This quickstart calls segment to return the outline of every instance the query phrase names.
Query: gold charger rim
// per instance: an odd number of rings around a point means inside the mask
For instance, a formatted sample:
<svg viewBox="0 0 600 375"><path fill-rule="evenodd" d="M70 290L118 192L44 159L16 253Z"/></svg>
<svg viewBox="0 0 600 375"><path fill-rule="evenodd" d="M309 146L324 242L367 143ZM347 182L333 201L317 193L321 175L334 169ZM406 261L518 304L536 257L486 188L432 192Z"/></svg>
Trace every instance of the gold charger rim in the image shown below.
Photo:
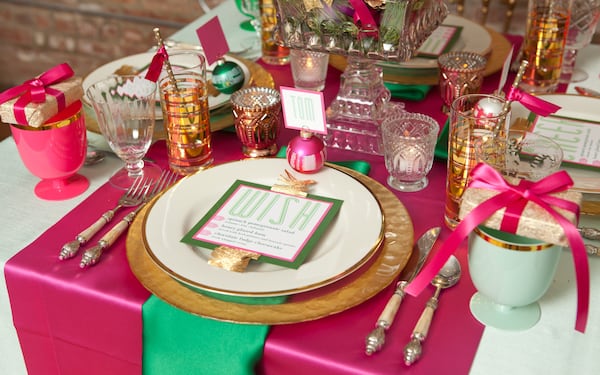
<svg viewBox="0 0 600 375"><path fill-rule="evenodd" d="M329 163L325 167L347 176L364 188L375 201L379 210L377 229L377 237L367 250L360 248L360 258L346 268L340 268L322 278L313 280L305 284L287 288L278 286L266 291L246 291L234 290L215 286L214 282L210 285L205 282L195 281L184 276L168 266L153 250L149 242L146 234L148 230L148 217L160 196L148 203L148 209L143 215L141 239L146 252L158 267L164 272L184 285L203 292L226 296L259 298L289 296L310 292L341 280L359 270L380 250L385 234L385 218L383 208L380 202L369 188L364 183ZM267 161L267 162L276 161L282 165L286 163L285 159L279 158L252 158L232 161L218 165L210 168L218 168L225 165L248 167L254 162ZM176 183L181 185L190 175ZM337 250L342 253L345 248L343 246ZM172 197L167 195L166 200L170 201ZM163 191L161 195L168 194L168 191ZM278 280L274 277L272 281ZM291 272L298 272L290 269Z"/></svg>
<svg viewBox="0 0 600 375"><path fill-rule="evenodd" d="M254 305L224 301L197 292L181 284L166 273L153 262L141 241L143 220L148 206L144 207L132 222L126 241L126 251L129 264L134 275L147 290L168 304L195 315L222 321L250 324L267 324L272 325L296 323L318 319L347 310L373 297L395 280L411 258L414 235L412 221L405 207L393 193L380 183L369 177L342 166L330 165L359 180L370 190L382 207L384 215L384 232L385 236L381 249L364 268L355 272L355 278L343 279L324 288L323 293L319 293L314 296L295 300L293 296L287 301L280 304Z"/></svg>
<svg viewBox="0 0 600 375"><path fill-rule="evenodd" d="M257 86L262 87L275 88L275 83L271 74L259 64L253 61L246 59L234 54L230 54L245 65L250 73L250 77L247 83L244 87ZM211 131L216 132L234 124L232 110L227 111L227 108L231 108L230 104L226 103L213 109L211 116ZM87 130L97 134L102 134L99 127L90 105L83 104ZM166 132L163 126L156 126L153 140L166 139ZM212 117L216 112L219 116Z"/></svg>
<svg viewBox="0 0 600 375"><path fill-rule="evenodd" d="M509 40L500 33L487 27L486 29L490 34L492 39L490 52L486 57L489 59L483 76L488 76L502 69L504 61L512 46ZM418 69L402 68L411 73L406 75L402 74L390 74L389 70L384 68L383 71L383 78L384 82L399 84L413 84L434 85L438 84L439 80L437 69ZM331 54L329 64L335 68L343 72L348 64L345 56Z"/></svg>

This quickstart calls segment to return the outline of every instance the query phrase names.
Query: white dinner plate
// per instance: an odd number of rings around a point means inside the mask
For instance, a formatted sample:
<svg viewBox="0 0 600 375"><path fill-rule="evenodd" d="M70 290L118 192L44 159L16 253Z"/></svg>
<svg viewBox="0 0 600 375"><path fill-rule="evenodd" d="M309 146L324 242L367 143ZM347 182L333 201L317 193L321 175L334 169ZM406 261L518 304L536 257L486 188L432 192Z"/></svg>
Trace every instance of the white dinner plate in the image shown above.
<svg viewBox="0 0 600 375"><path fill-rule="evenodd" d="M467 19L462 17L450 14L443 22L443 25L461 26L462 30L458 39L452 47L451 51L466 51L478 53L482 55L488 54L491 50L492 37L485 27ZM406 62L397 63L386 61L377 62L385 69L402 71L405 70L433 69L437 69L437 59L433 58L416 57Z"/></svg>
<svg viewBox="0 0 600 375"><path fill-rule="evenodd" d="M567 94L542 94L537 96L562 107L554 115L573 119L584 120L596 123L600 126L600 98L588 97L579 95ZM563 163L561 168L566 170L574 181L574 185L573 189L583 193L600 194L600 168L586 168L577 166L573 166ZM529 111L517 102L512 104L512 112L511 116L513 120L520 117L527 118Z"/></svg>
<svg viewBox="0 0 600 375"><path fill-rule="evenodd" d="M337 216L302 265L297 270L253 260L244 272L232 272L209 265L210 250L189 245L180 241L183 237L217 201L235 180L239 179L268 186L273 185L289 166L285 159L249 159L220 165L184 178L162 195L149 210L143 224L143 237L147 251L155 263L170 276L183 283L198 289L230 295L255 297L289 295L312 290L339 280L358 269L375 254L383 238L383 216L381 207L371 192L361 183L352 177L336 169L326 166L316 173L308 175L293 172L298 179L312 179L318 182L308 191L312 194L344 200Z"/></svg>
<svg viewBox="0 0 600 375"><path fill-rule="evenodd" d="M83 79L82 85L84 92L92 85L97 82L114 74L117 70L125 65L129 65L139 71L144 71L150 63L155 54L154 52L146 52L118 59L101 66L93 71ZM216 96L209 95L209 109L212 110L228 103L231 95L220 93ZM245 80L244 85L248 83L250 76L250 72L244 63L233 57L227 55L224 57L226 61L231 61L239 65L244 73ZM217 64L214 63L207 68L207 80L212 78L211 72ZM162 118L162 112L159 107L156 113L157 119ZM85 104L90 105L86 96L84 95L83 100ZM179 62L182 66L186 66L185 58ZM190 60L188 68L196 63Z"/></svg>

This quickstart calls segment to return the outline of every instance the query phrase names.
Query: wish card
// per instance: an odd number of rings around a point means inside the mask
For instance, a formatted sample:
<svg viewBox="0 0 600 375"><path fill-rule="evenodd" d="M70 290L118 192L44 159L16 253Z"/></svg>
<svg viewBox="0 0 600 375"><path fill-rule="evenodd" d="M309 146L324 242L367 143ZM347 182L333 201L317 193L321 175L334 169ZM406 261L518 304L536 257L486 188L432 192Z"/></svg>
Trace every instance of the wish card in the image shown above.
<svg viewBox="0 0 600 375"><path fill-rule="evenodd" d="M258 260L295 269L301 265L315 245L324 234L339 211L343 201L337 199L309 194L304 197L273 191L270 187L246 181L237 180L190 231L183 237L182 242L213 250L218 247L224 246L260 254Z"/></svg>

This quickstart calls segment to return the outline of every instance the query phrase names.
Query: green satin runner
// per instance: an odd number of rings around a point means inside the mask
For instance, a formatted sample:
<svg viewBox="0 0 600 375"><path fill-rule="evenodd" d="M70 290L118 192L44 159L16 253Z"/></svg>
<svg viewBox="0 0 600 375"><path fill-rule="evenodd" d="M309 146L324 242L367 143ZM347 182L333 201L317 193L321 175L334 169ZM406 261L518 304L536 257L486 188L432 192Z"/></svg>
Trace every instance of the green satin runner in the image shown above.
<svg viewBox="0 0 600 375"><path fill-rule="evenodd" d="M177 309L153 295L142 305L143 331L143 348L142 371L144 375L187 375L191 374L230 375L254 375L254 367L262 356L264 344L269 329L269 325L253 325L224 322L197 316ZM333 162L365 174L370 171L370 163L363 161ZM270 299L262 299L260 304L281 303L286 297L278 297ZM278 157L285 157L286 148L284 146L279 152ZM236 297L234 302L239 302L245 297ZM251 298L246 298L248 304L253 302Z"/></svg>
<svg viewBox="0 0 600 375"><path fill-rule="evenodd" d="M392 98L403 99L414 101L420 101L424 99L430 90L432 86L426 85L421 85L415 84L411 85L403 84L399 84L387 82L384 82L384 85L390 90Z"/></svg>

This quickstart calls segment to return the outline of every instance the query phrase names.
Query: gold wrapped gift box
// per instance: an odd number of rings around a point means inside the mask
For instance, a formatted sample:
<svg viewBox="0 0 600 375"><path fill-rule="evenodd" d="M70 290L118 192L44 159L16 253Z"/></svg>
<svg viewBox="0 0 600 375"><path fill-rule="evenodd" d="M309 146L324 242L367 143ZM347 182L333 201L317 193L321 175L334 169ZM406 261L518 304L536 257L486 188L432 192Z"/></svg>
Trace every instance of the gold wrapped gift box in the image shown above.
<svg viewBox="0 0 600 375"><path fill-rule="evenodd" d="M551 214L537 204L530 201L526 206L519 220L517 230L515 234L543 241L549 243L565 246L569 245L563 229L561 225L553 218ZM498 194L498 191L479 188L467 188L462 197L459 217L462 221L476 207L480 204ZM496 212L481 224L494 229L499 229L506 209L502 208ZM551 195L573 202L581 207L582 198L582 194L579 192L569 190L557 193ZM573 213L563 209L556 208L554 209L562 215L573 224L577 225L578 217Z"/></svg>
<svg viewBox="0 0 600 375"><path fill-rule="evenodd" d="M23 109L27 123L22 125L26 125L34 127L40 127L49 119L56 115L60 110L56 97L52 95L46 94L46 101L42 103L29 102ZM63 93L65 100L65 108L82 98L83 94L82 81L81 77L73 77L49 86L47 86ZM3 123L19 124L16 118L14 105L20 97L19 96L0 104L0 116Z"/></svg>

